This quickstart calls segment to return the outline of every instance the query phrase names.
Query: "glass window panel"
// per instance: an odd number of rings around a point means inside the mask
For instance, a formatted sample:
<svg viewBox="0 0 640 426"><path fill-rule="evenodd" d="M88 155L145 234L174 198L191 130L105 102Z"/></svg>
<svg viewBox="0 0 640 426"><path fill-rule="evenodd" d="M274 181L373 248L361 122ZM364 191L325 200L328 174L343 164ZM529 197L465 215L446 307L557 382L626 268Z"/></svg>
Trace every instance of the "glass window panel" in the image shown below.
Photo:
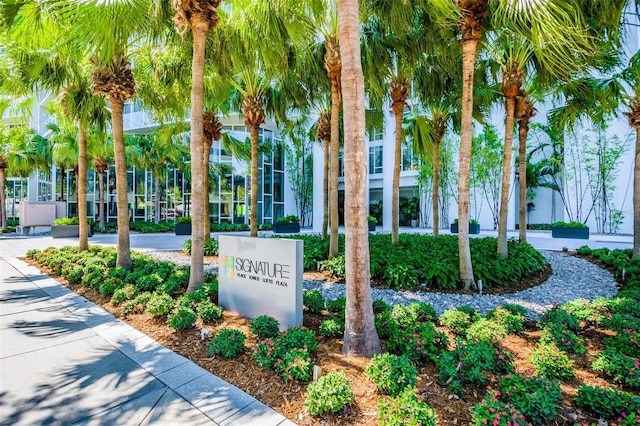
<svg viewBox="0 0 640 426"><path fill-rule="evenodd" d="M284 193L283 189L284 173L280 172L274 172L273 194L275 202L284 202Z"/></svg>

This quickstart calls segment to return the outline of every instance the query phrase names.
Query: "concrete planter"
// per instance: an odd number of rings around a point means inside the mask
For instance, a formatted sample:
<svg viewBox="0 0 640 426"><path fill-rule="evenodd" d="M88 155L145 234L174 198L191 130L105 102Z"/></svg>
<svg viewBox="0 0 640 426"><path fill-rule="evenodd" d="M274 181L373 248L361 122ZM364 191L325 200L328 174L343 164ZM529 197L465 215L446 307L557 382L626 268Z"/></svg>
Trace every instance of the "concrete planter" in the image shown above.
<svg viewBox="0 0 640 426"><path fill-rule="evenodd" d="M299 233L300 231L300 224L298 223L277 223L273 224L273 232L276 233Z"/></svg>
<svg viewBox="0 0 640 426"><path fill-rule="evenodd" d="M192 233L192 224L190 223L179 223L175 224L175 234L178 235L191 235Z"/></svg>
<svg viewBox="0 0 640 426"><path fill-rule="evenodd" d="M79 237L79 225L51 225L51 236L54 238L68 238ZM92 227L93 226L89 225L89 236L93 236Z"/></svg>
<svg viewBox="0 0 640 426"><path fill-rule="evenodd" d="M480 225L478 224L471 224L470 222L469 227L469 234L479 234L480 232ZM459 233L458 224L459 223L455 222L450 225L450 229L451 233Z"/></svg>
<svg viewBox="0 0 640 426"><path fill-rule="evenodd" d="M589 227L572 227L556 226L552 226L552 237L555 238L585 239L589 239Z"/></svg>

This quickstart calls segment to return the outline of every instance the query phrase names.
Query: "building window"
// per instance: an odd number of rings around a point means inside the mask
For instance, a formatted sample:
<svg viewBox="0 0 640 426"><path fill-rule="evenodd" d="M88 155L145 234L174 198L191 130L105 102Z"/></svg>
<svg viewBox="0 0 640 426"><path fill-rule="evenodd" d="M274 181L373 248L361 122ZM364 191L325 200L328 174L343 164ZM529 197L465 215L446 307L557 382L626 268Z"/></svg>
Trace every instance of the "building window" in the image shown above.
<svg viewBox="0 0 640 426"><path fill-rule="evenodd" d="M369 147L369 174L379 174L383 172L383 147L381 145L377 146Z"/></svg>
<svg viewBox="0 0 640 426"><path fill-rule="evenodd" d="M344 177L344 153L343 149L340 149L338 159L339 177Z"/></svg>
<svg viewBox="0 0 640 426"><path fill-rule="evenodd" d="M404 171L417 170L419 166L419 162L417 157L413 154L411 146L402 146L402 161L401 170Z"/></svg>
<svg viewBox="0 0 640 426"><path fill-rule="evenodd" d="M378 141L383 140L383 134L381 130L375 129L371 131L369 135L369 141Z"/></svg>

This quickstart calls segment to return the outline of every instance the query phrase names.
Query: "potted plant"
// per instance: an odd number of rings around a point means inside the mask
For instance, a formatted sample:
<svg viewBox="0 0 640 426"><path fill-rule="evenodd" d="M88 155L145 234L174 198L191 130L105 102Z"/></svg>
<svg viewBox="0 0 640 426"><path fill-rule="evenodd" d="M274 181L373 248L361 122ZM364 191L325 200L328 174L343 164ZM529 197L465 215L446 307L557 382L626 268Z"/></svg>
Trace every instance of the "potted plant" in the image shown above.
<svg viewBox="0 0 640 426"><path fill-rule="evenodd" d="M376 217L372 216L368 216L367 218L368 222L368 230L371 231L375 231L376 229L376 225L377 221Z"/></svg>
<svg viewBox="0 0 640 426"><path fill-rule="evenodd" d="M588 226L582 223L574 221L566 223L566 222L559 221L554 223L553 222L551 229L553 238L561 238L584 239L589 239L589 230Z"/></svg>
<svg viewBox="0 0 640 426"><path fill-rule="evenodd" d="M178 217L175 225L175 235L191 235L192 233L191 217L187 216Z"/></svg>
<svg viewBox="0 0 640 426"><path fill-rule="evenodd" d="M469 234L479 234L480 232L480 226L476 219L470 219L469 222ZM450 226L451 233L457 233L459 232L458 221L460 221L456 218L452 224Z"/></svg>
<svg viewBox="0 0 640 426"><path fill-rule="evenodd" d="M79 218L76 216L69 218L60 218L54 219L53 224L51 227L51 237L56 238L79 237ZM92 219L88 219L89 229L89 236L93 236L92 229Z"/></svg>
<svg viewBox="0 0 640 426"><path fill-rule="evenodd" d="M295 215L289 215L278 218L273 226L273 233L296 233L300 232L300 228L299 217Z"/></svg>

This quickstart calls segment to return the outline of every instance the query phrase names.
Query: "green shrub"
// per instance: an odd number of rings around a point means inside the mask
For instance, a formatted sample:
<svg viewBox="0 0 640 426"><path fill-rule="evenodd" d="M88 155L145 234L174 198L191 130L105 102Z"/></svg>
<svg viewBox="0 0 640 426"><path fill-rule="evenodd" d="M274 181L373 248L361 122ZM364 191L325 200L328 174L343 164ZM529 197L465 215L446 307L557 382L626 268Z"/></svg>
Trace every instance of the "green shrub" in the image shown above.
<svg viewBox="0 0 640 426"><path fill-rule="evenodd" d="M144 311L148 302L152 298L152 294L149 292L145 292L137 295L134 299L126 301L122 306L121 312L123 316L127 316L131 313Z"/></svg>
<svg viewBox="0 0 640 426"><path fill-rule="evenodd" d="M299 327L292 327L277 337L265 339L259 342L254 349L252 356L261 367L266 368L274 368L276 362L284 356L289 351L293 349L303 349L310 353L314 351L317 347L317 343L315 333L311 330L301 326Z"/></svg>
<svg viewBox="0 0 640 426"><path fill-rule="evenodd" d="M141 291L154 291L157 287L161 285L164 279L157 273L151 273L149 274L143 274L142 276L138 277L135 283L136 287Z"/></svg>
<svg viewBox="0 0 640 426"><path fill-rule="evenodd" d="M542 331L539 343L548 345L553 344L563 351L580 354L585 354L585 349L583 341L572 331L563 327L564 326L551 322L546 324Z"/></svg>
<svg viewBox="0 0 640 426"><path fill-rule="evenodd" d="M575 332L580 331L580 325L578 320L575 316L571 314L561 306L557 305L553 305L553 307L544 313L539 320L538 324L541 328L549 323L553 323Z"/></svg>
<svg viewBox="0 0 640 426"><path fill-rule="evenodd" d="M600 352L592 364L593 370L603 373L612 378L613 381L626 384L635 388L640 388L640 359L631 357L623 354L611 348L607 348Z"/></svg>
<svg viewBox="0 0 640 426"><path fill-rule="evenodd" d="M435 321L437 317L436 311L432 305L428 303L424 302L413 302L406 306L409 311L414 313L417 320L422 322L425 321Z"/></svg>
<svg viewBox="0 0 640 426"><path fill-rule="evenodd" d="M104 279L105 275L104 273L104 269L100 270L93 270L85 274L82 279L82 285L96 289L98 289L100 285Z"/></svg>
<svg viewBox="0 0 640 426"><path fill-rule="evenodd" d="M584 321L589 324L593 325L597 325L601 324L604 318L608 316L608 310L603 303L603 299L598 299L592 302L585 299L577 299L563 304L563 309L580 321Z"/></svg>
<svg viewBox="0 0 640 426"><path fill-rule="evenodd" d="M540 374L550 379L571 379L574 375L573 361L570 360L565 353L561 351L554 344L543 344L537 346L532 352L529 359L535 370Z"/></svg>
<svg viewBox="0 0 640 426"><path fill-rule="evenodd" d="M487 319L496 322L504 327L508 335L509 334L514 333L518 333L522 332L523 328L523 324L525 316L519 314L515 314L509 310L502 308L497 308L487 313Z"/></svg>
<svg viewBox="0 0 640 426"><path fill-rule="evenodd" d="M343 371L333 371L321 377L315 382L310 383L307 389L304 406L313 416L317 416L326 412L337 412L341 410L348 404L355 400L350 383Z"/></svg>
<svg viewBox="0 0 640 426"><path fill-rule="evenodd" d="M66 277L71 284L78 284L82 282L82 279L84 275L84 270L85 269L80 266L75 266L69 273Z"/></svg>
<svg viewBox="0 0 640 426"><path fill-rule="evenodd" d="M446 387L455 394L461 395L463 391L460 374L458 366L459 360L456 351L442 351L437 360L436 361L436 365L438 369L438 382L441 386Z"/></svg>
<svg viewBox="0 0 640 426"><path fill-rule="evenodd" d="M115 306L125 301L130 300L136 297L138 293L138 289L134 286L130 284L127 284L123 287L116 289L110 301L111 305Z"/></svg>
<svg viewBox="0 0 640 426"><path fill-rule="evenodd" d="M497 426L527 426L528 424L523 414L511 405L500 400L495 390L489 389L483 400L475 405L471 410L472 420L472 426L479 426L490 425Z"/></svg>
<svg viewBox="0 0 640 426"><path fill-rule="evenodd" d="M439 421L435 412L428 404L425 397L416 388L408 388L395 398L384 398L378 401L378 418L380 426L436 426Z"/></svg>
<svg viewBox="0 0 640 426"><path fill-rule="evenodd" d="M311 379L313 367L310 355L307 349L299 348L292 348L283 352L280 357L275 361L274 366L275 371L282 377L285 382L292 380L307 381Z"/></svg>
<svg viewBox="0 0 640 426"><path fill-rule="evenodd" d="M473 319L468 313L458 309L450 309L443 312L439 319L440 324L447 327L454 333L460 335L465 335L468 329L473 323Z"/></svg>
<svg viewBox="0 0 640 426"><path fill-rule="evenodd" d="M489 342L495 340L503 339L508 333L507 328L502 324L496 321L485 319L487 318L482 318L470 325L465 336L469 339L475 339Z"/></svg>
<svg viewBox="0 0 640 426"><path fill-rule="evenodd" d="M385 310L375 315L374 320L377 333L380 339L388 339L393 333L396 328L394 319L391 310Z"/></svg>
<svg viewBox="0 0 640 426"><path fill-rule="evenodd" d="M417 272L410 265L399 263L401 264L388 264L385 269L382 277L391 288L402 290L403 289L413 289L419 286L419 280Z"/></svg>
<svg viewBox="0 0 640 426"><path fill-rule="evenodd" d="M277 336L279 332L279 321L271 316L266 315L262 315L253 319L250 324L251 332L257 335L261 339L271 338Z"/></svg>
<svg viewBox="0 0 640 426"><path fill-rule="evenodd" d="M433 323L429 322L404 326L399 324L393 327L393 331L389 337L387 343L388 350L393 353L400 355L405 354L411 361L418 362L422 362L436 359L440 351L447 346L448 340L445 334L437 331Z"/></svg>
<svg viewBox="0 0 640 426"><path fill-rule="evenodd" d="M211 355L220 354L226 358L233 358L240 354L244 349L244 344L247 336L240 330L228 328L223 328L212 338L207 349L207 354Z"/></svg>
<svg viewBox="0 0 640 426"><path fill-rule="evenodd" d="M114 295L115 291L125 286L125 284L120 278L107 276L99 285L98 288L100 294L107 296Z"/></svg>
<svg viewBox="0 0 640 426"><path fill-rule="evenodd" d="M373 310L375 314L378 314L382 312L390 310L392 307L383 300L381 299L377 299L372 302L372 304Z"/></svg>
<svg viewBox="0 0 640 426"><path fill-rule="evenodd" d="M303 292L303 305L306 306L309 311L315 313L319 313L325 306L325 302L324 298L320 292L316 290L307 290Z"/></svg>
<svg viewBox="0 0 640 426"><path fill-rule="evenodd" d="M212 238L205 240L204 245L203 243L204 256L218 256L219 254L219 245L218 241Z"/></svg>
<svg viewBox="0 0 640 426"><path fill-rule="evenodd" d="M608 390L598 387L592 387L581 383L576 396L576 405L589 411L592 415L609 419L615 419L623 413L637 412L640 411L640 397L628 392L619 391L614 388Z"/></svg>
<svg viewBox="0 0 640 426"><path fill-rule="evenodd" d="M345 277L345 257L343 253L331 259L321 261L321 269L327 271L336 276L341 277Z"/></svg>
<svg viewBox="0 0 640 426"><path fill-rule="evenodd" d="M328 337L339 338L343 337L345 329L345 321L343 317L338 316L327 320L324 320L321 324L319 328L319 333L321 336Z"/></svg>
<svg viewBox="0 0 640 426"><path fill-rule="evenodd" d="M507 373L512 371L513 354L509 351L505 349L499 341L468 340L464 341L459 339L457 342L456 354L461 364L460 372L464 379L475 383L485 383L487 379L487 372L498 373Z"/></svg>
<svg viewBox="0 0 640 426"><path fill-rule="evenodd" d="M343 296L341 296L331 301L327 301L325 305L327 310L332 313L337 314L343 317L345 316L346 306L346 298Z"/></svg>
<svg viewBox="0 0 640 426"><path fill-rule="evenodd" d="M207 322L211 322L222 318L223 309L207 299L199 304L196 308L197 313L203 321Z"/></svg>
<svg viewBox="0 0 640 426"><path fill-rule="evenodd" d="M146 305L146 312L154 316L161 316L167 314L173 310L175 303L174 299L170 295L166 294L161 294L159 295L155 295L150 298Z"/></svg>
<svg viewBox="0 0 640 426"><path fill-rule="evenodd" d="M157 291L163 293L172 294L176 293L182 289L187 287L189 280L189 269L185 267L177 267L165 281L159 284L156 288Z"/></svg>
<svg viewBox="0 0 640 426"><path fill-rule="evenodd" d="M457 235L442 235L437 237L415 234L400 234L399 244L392 244L390 234L372 234L369 239L371 258L370 270L372 278L401 287L415 287L419 283L424 282L432 289L451 289L458 288L460 283ZM513 239L508 241L509 259L503 259L495 253L496 238L487 237L471 239L472 265L477 278L482 280L486 288L499 286L504 287L534 273L542 271L548 266L543 256L529 244L519 242ZM316 270L317 262L321 262L322 268L337 276L344 277L345 270L344 251L344 235L339 239L339 255L330 260L326 260L328 256L328 242L317 235L304 236L304 269ZM439 262L432 262L435 257Z"/></svg>
<svg viewBox="0 0 640 426"><path fill-rule="evenodd" d="M402 392L406 387L413 388L417 381L418 371L405 355L399 356L385 353L380 355L375 355L371 361L365 367L364 372L368 379L374 383L379 392L392 396L396 396Z"/></svg>
<svg viewBox="0 0 640 426"><path fill-rule="evenodd" d="M562 396L560 384L557 381L538 376L527 376L519 374L510 374L501 379L500 384L500 388L504 401L509 403L518 410L529 420L534 424L542 424L553 419L557 416L558 405L562 400Z"/></svg>
<svg viewBox="0 0 640 426"><path fill-rule="evenodd" d="M197 321L197 316L193 309L186 307L182 306L178 306L177 312L169 315L167 319L167 323L172 329L179 330L187 328L193 325Z"/></svg>
<svg viewBox="0 0 640 426"><path fill-rule="evenodd" d="M631 328L625 328L619 331L615 336L604 339L605 346L614 349L623 354L636 358L640 358L640 332Z"/></svg>
<svg viewBox="0 0 640 426"><path fill-rule="evenodd" d="M601 324L602 327L621 333L623 331L629 329L637 331L640 331L640 319L628 314L620 314L616 313L611 315L603 320Z"/></svg>
<svg viewBox="0 0 640 426"><path fill-rule="evenodd" d="M523 316L521 317L526 318L528 314L528 312L526 308L520 305L516 304L503 304L502 308L507 310L513 314Z"/></svg>

